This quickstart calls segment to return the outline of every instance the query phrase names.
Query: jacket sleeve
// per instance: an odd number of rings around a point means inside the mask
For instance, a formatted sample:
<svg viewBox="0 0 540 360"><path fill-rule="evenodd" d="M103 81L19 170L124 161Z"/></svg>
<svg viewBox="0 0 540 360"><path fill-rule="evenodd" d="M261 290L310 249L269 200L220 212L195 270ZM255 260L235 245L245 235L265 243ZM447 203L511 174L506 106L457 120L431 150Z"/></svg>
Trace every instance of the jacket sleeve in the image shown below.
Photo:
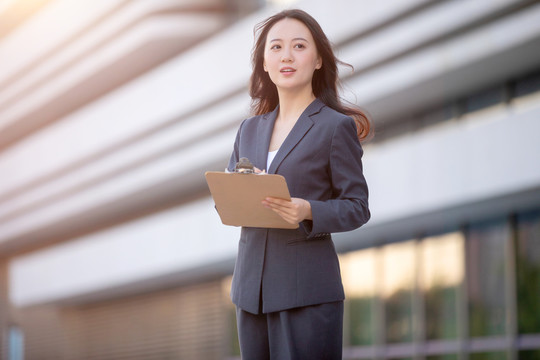
<svg viewBox="0 0 540 360"><path fill-rule="evenodd" d="M241 134L242 130L242 126L244 125L245 119L241 124L238 130L234 144L233 151L230 157L230 159L227 167L228 171L233 172L235 171L235 166L239 159L239 147Z"/></svg>
<svg viewBox="0 0 540 360"><path fill-rule="evenodd" d="M310 200L313 221L303 223L304 227L308 233L308 237L315 237L320 234L353 230L365 224L370 219L370 212L368 206L368 190L366 181L363 174L362 158L363 150L356 134L356 126L352 117L346 117L337 124L333 134L330 149L329 163L332 192L332 198L328 200Z"/></svg>

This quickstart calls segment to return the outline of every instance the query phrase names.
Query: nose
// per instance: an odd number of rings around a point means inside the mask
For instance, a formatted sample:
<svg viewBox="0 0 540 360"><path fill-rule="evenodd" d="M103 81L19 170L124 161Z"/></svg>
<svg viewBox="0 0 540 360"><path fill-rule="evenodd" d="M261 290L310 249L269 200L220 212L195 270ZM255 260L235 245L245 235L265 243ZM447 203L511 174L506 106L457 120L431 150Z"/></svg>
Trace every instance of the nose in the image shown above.
<svg viewBox="0 0 540 360"><path fill-rule="evenodd" d="M291 62L292 60L292 56L289 50L286 50L282 52L281 62L285 63L287 62Z"/></svg>

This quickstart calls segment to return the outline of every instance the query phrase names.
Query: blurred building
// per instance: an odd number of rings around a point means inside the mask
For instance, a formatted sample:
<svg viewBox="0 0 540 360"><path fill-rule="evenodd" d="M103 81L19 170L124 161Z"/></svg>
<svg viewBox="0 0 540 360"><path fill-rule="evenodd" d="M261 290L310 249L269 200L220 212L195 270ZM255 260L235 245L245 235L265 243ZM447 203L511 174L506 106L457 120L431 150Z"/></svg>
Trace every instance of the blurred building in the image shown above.
<svg viewBox="0 0 540 360"><path fill-rule="evenodd" d="M108 0L86 1L52 0L0 2L0 359L237 359L234 311L227 294L240 231L220 224L203 177L206 170L222 170L227 163L239 122L249 114L248 82L254 25L285 5L239 0ZM335 235L347 294L344 354L345 359L540 359L540 3L532 0L417 0L383 1L308 0L294 3L316 17L332 41L340 58L355 68L342 67L343 97L366 108L374 116L375 138L365 144L364 170L370 187L371 222L356 231Z"/></svg>

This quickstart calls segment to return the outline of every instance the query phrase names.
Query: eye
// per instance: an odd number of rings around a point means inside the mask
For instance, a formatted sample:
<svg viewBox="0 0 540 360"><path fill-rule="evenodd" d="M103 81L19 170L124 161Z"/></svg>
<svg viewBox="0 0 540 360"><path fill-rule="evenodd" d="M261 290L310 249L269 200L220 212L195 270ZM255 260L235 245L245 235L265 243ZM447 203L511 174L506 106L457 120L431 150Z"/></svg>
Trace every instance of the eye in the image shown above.
<svg viewBox="0 0 540 360"><path fill-rule="evenodd" d="M278 44L276 44L270 47L272 48L269 49L274 50L278 50L282 47Z"/></svg>
<svg viewBox="0 0 540 360"><path fill-rule="evenodd" d="M297 43L299 44L295 44L294 47L300 49L306 48L305 47L305 45L301 43Z"/></svg>

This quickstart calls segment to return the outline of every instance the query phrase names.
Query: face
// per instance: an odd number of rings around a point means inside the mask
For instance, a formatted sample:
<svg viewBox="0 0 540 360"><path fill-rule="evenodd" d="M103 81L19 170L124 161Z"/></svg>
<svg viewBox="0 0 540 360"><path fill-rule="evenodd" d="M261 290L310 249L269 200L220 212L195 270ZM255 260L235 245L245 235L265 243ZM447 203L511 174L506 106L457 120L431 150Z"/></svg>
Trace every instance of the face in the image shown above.
<svg viewBox="0 0 540 360"><path fill-rule="evenodd" d="M264 53L264 70L268 73L270 78L280 91L296 90L294 91L309 89L311 92L311 83L314 71L321 68L322 64L322 60L318 54L313 37L307 26L297 19L285 18L272 26L267 35Z"/></svg>

